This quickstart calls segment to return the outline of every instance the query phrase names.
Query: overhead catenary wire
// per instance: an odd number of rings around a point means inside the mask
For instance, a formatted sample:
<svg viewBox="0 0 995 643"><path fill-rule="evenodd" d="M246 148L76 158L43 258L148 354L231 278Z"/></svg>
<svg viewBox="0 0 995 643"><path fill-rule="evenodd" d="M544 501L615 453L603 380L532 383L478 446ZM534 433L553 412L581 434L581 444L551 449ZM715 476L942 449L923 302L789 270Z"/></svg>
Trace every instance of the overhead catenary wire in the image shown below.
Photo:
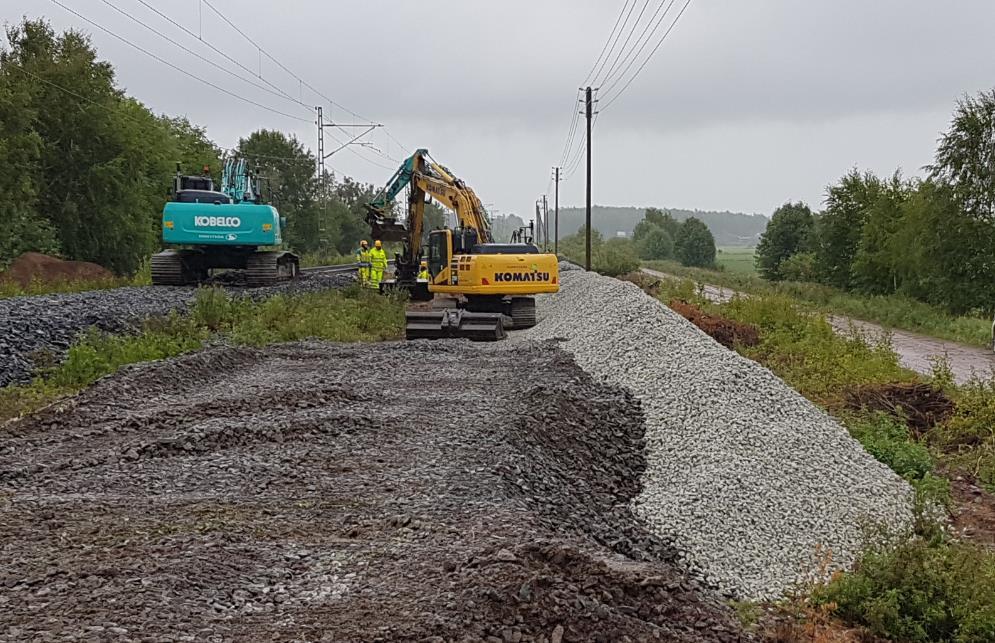
<svg viewBox="0 0 995 643"><path fill-rule="evenodd" d="M374 122L336 101L318 89L293 71L265 49L257 42L240 28L209 0L201 0L206 6L248 42L256 48L260 56L264 56L305 87L330 104L361 120L369 122ZM399 146L405 147L389 133L385 131Z"/></svg>
<svg viewBox="0 0 995 643"><path fill-rule="evenodd" d="M244 71L250 74L254 74L254 72L236 59L226 53L203 38L201 34L195 33L178 22L146 0L136 0L141 4L165 20L191 37L195 38L207 47ZM260 75L256 75L261 81L288 98L293 98L290 94L275 84ZM297 102L304 104L299 97ZM306 106L310 109L310 105Z"/></svg>
<svg viewBox="0 0 995 643"><path fill-rule="evenodd" d="M656 45L629 79L616 94L606 101L601 107L601 111L607 108L619 98L635 79L660 47L674 28L690 4L692 0L686 0L680 11Z"/></svg>
<svg viewBox="0 0 995 643"><path fill-rule="evenodd" d="M168 61L156 54L127 39L108 28L90 19L73 9L67 6L58 0L49 0L54 4L74 15L88 24L102 31L150 57L158 62L223 93L238 100L278 115L291 119L303 122L311 122L310 119L299 117L248 98L201 77L183 68Z"/></svg>
<svg viewBox="0 0 995 643"><path fill-rule="evenodd" d="M305 108L311 110L310 106L280 91L276 91L257 82L253 78L248 78L222 66L215 62L206 58L139 19L108 0L101 0L108 6L170 43L207 64L223 72L266 92Z"/></svg>

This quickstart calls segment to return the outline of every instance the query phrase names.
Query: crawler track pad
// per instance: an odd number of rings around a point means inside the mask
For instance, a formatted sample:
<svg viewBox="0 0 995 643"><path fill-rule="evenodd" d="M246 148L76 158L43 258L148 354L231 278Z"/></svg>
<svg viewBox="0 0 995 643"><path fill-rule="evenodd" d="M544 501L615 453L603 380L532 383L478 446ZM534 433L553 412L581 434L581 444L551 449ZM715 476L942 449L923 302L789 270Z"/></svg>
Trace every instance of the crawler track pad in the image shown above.
<svg viewBox="0 0 995 643"><path fill-rule="evenodd" d="M478 313L468 312L461 309L446 309L435 311L411 311L406 314L406 339L430 339L465 338L475 341L496 341L506 338L502 316L498 313Z"/></svg>

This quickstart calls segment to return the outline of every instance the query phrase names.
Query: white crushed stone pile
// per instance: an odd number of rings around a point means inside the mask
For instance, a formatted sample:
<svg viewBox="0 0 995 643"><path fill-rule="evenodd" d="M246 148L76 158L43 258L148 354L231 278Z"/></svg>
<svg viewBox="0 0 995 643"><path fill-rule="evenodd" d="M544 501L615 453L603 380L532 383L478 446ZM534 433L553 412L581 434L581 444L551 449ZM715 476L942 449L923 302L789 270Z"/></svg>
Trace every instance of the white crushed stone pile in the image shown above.
<svg viewBox="0 0 995 643"><path fill-rule="evenodd" d="M690 565L721 590L742 599L770 599L813 577L828 554L832 557L826 572L850 566L865 543L869 525L897 531L910 524L912 491L902 479L867 453L839 424L765 368L725 348L633 284L578 270L563 270L561 293L538 298L539 324L522 339L559 339L584 370L607 382L627 387L641 400L646 418L647 465L641 494L632 507L659 535L671 537L688 552Z"/></svg>

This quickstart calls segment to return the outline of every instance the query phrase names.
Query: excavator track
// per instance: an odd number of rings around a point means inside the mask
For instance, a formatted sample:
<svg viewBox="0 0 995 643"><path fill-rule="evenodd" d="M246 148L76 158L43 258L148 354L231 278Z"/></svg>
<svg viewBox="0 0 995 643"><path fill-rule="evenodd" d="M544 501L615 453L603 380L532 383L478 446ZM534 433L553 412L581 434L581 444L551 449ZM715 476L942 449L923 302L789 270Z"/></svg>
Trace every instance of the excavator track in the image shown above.
<svg viewBox="0 0 995 643"><path fill-rule="evenodd" d="M150 263L151 271L151 281L153 285L185 285L197 282L196 276L190 274L184 263L182 254L174 250L168 250L152 255Z"/></svg>
<svg viewBox="0 0 995 643"><path fill-rule="evenodd" d="M510 315L513 321L512 328L517 329L531 328L537 324L535 301L534 297L512 297L510 305Z"/></svg>
<svg viewBox="0 0 995 643"><path fill-rule="evenodd" d="M252 287L256 287L273 285L279 281L294 278L299 275L299 258L291 252L257 252L250 255L246 260L246 272L247 284Z"/></svg>

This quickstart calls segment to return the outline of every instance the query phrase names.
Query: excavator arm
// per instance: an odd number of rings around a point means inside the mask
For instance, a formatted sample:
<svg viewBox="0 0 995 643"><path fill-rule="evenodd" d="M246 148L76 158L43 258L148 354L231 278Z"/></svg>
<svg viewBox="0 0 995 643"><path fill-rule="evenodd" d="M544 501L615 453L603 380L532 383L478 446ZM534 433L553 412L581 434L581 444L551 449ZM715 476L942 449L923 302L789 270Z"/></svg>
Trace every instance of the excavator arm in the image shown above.
<svg viewBox="0 0 995 643"><path fill-rule="evenodd" d="M397 258L397 270L401 272L414 271L421 257L426 194L455 212L460 228L474 231L479 243L491 242L490 230L480 199L463 181L455 177L449 169L432 160L427 149L421 148L404 161L371 203L367 204L367 221L371 227L372 237L385 241L404 242L404 250ZM406 188L410 188L407 219L405 223L399 222L393 211L394 199Z"/></svg>

